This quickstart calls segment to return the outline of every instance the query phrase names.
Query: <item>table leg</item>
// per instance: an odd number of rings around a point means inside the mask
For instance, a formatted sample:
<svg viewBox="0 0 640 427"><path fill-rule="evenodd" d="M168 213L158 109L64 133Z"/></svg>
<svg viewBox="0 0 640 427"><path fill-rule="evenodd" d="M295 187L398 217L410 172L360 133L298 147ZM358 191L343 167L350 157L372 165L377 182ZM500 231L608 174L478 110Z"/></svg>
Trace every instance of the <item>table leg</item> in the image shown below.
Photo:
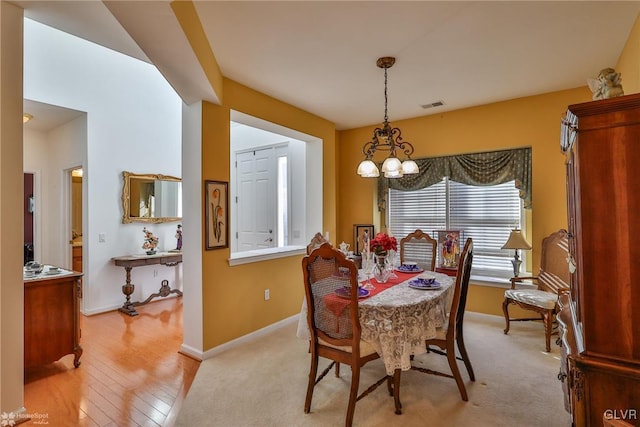
<svg viewBox="0 0 640 427"><path fill-rule="evenodd" d="M122 307L118 310L131 316L137 316L138 314L134 307L134 305L129 298L134 291L135 287L131 282L131 273L132 267L125 267L126 275L126 283L122 287L122 291L126 297L126 300Z"/></svg>
<svg viewBox="0 0 640 427"><path fill-rule="evenodd" d="M137 302L133 303L133 306L138 306L146 304L154 298L159 297L165 297L173 293L178 294L176 295L182 296L183 294L181 290L175 289L170 288L168 280L161 280L161 286L160 290L156 293L151 294L145 301L141 302Z"/></svg>

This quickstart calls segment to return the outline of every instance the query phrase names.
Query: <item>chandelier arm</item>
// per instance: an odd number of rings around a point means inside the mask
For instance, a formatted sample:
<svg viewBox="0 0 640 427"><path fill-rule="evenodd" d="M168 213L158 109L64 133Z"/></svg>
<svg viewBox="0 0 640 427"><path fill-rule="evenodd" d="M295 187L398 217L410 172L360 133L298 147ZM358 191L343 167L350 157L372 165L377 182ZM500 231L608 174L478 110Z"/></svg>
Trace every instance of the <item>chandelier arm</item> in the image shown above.
<svg viewBox="0 0 640 427"><path fill-rule="evenodd" d="M378 148L376 142L372 141L370 141L364 144L362 151L365 156L366 160L370 160L372 159L374 154Z"/></svg>

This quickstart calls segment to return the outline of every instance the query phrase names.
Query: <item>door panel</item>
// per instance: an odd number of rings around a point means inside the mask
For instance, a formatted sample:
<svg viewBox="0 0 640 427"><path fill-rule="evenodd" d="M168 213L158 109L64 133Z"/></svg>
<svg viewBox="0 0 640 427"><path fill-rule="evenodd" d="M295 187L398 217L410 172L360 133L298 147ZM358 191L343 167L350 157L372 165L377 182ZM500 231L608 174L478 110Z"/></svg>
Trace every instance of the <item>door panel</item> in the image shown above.
<svg viewBox="0 0 640 427"><path fill-rule="evenodd" d="M238 198L237 202L238 222L238 250L243 251L273 247L276 243L274 238L275 222L274 214L275 210L275 163L273 147L249 152L238 153L236 157L237 163Z"/></svg>

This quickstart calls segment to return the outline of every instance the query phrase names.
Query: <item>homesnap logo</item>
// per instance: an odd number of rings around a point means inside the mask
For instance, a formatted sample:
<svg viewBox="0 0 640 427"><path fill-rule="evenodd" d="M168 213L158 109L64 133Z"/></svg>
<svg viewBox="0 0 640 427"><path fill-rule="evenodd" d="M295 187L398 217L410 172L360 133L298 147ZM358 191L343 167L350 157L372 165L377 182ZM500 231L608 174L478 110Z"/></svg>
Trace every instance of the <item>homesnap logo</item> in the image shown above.
<svg viewBox="0 0 640 427"><path fill-rule="evenodd" d="M16 417L14 413L9 413L3 412L0 416L0 426L15 426L16 422Z"/></svg>
<svg viewBox="0 0 640 427"><path fill-rule="evenodd" d="M17 425L18 422L25 419L30 419L33 425L44 425L48 424L48 413L30 413L26 414L24 413L20 413L16 414L12 412L8 413L4 412L0 416L0 426L3 427L9 426L9 427Z"/></svg>

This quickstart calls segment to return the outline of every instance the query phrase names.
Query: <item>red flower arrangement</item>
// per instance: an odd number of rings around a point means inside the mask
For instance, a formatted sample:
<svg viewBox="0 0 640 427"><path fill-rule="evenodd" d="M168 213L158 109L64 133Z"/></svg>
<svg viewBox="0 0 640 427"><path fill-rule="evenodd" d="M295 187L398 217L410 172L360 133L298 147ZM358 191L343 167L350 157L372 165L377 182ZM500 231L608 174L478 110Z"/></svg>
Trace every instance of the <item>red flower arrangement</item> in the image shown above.
<svg viewBox="0 0 640 427"><path fill-rule="evenodd" d="M397 242L396 238L389 235L385 233L378 233L373 240L370 241L370 250L374 252L377 255L381 255L385 253L390 250L397 250Z"/></svg>

